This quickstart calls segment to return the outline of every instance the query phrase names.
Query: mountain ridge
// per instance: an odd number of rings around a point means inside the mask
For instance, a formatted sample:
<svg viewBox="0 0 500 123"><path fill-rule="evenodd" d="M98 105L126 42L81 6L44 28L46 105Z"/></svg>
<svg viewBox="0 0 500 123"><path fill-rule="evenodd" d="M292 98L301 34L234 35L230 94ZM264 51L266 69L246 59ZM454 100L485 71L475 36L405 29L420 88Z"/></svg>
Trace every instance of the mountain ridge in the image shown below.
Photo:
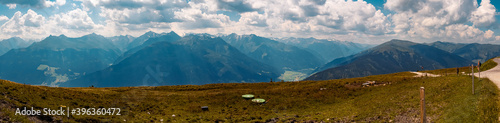
<svg viewBox="0 0 500 123"><path fill-rule="evenodd" d="M118 63L102 70L64 84L63 86L88 86L92 85L101 87L142 86L169 85L202 84L236 82L256 82L267 81L278 77L278 70L270 66L261 63L248 57L235 48L228 44L220 38L213 38L205 36L190 35L182 38L175 42L157 42L142 49Z"/></svg>
<svg viewBox="0 0 500 123"><path fill-rule="evenodd" d="M322 80L331 79L348 78L391 73L406 71L413 71L420 70L422 67L427 70L430 69L435 69L466 66L472 63L461 57L428 45L414 43L409 41L399 40L392 40L352 56L341 58L339 58L344 60L336 60L342 63L326 63L329 64L338 65L331 68L319 68L324 70L316 73L305 79L308 80Z"/></svg>

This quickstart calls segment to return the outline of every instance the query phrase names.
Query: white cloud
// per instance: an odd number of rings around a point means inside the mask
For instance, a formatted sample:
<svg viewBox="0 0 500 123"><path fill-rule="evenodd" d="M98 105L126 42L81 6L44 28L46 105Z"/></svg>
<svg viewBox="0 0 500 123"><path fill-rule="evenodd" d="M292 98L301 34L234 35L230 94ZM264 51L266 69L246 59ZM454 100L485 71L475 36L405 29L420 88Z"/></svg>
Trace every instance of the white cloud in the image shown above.
<svg viewBox="0 0 500 123"><path fill-rule="evenodd" d="M292 35L305 36L309 37L312 36L331 35L331 33L341 34L356 33L364 33L370 35L382 35L391 32L390 28L391 24L387 17L379 10L372 5L364 1L326 1L322 0L314 1L296 0L274 1L229 0L193 0L187 3L181 0L166 1L138 0L120 0L111 2L106 0L91 0L87 1L82 1L83 10L88 11L95 9L101 9L99 15L107 20L106 23L112 23L114 29L118 24L128 28L128 32L134 32L137 30L152 30L156 29L165 30L172 30L182 33L198 32L209 33L254 33L260 35L288 36ZM239 12L241 17L238 22L230 21L228 16L221 14L217 14L217 11L228 11ZM155 24L160 26L143 27L146 25L152 25Z"/></svg>
<svg viewBox="0 0 500 123"><path fill-rule="evenodd" d="M484 34L484 32L478 29L471 26L466 25L462 24L458 24L454 25L451 25L446 27L445 32L446 35L444 36L448 37L453 38L451 37L460 38L466 38L471 39L477 37L482 37Z"/></svg>
<svg viewBox="0 0 500 123"><path fill-rule="evenodd" d="M0 21L5 21L10 19L6 16L2 15L0 15Z"/></svg>
<svg viewBox="0 0 500 123"><path fill-rule="evenodd" d="M140 24L154 22L168 22L166 23L177 22L181 20L176 19L174 13L182 10L181 9L190 6L185 1L181 0L173 0L165 1L167 0L157 1L149 0L135 1L137 0L131 1L127 0L117 1L109 1L93 0L91 1L83 2L85 7L95 7L99 6L102 12L99 15L108 19L122 23L136 24Z"/></svg>
<svg viewBox="0 0 500 123"><path fill-rule="evenodd" d="M51 16L47 18L41 15L30 9L24 15L19 11L14 14L9 20L0 27L0 37L13 37L15 36L27 39L42 39L50 35L57 35L64 34L71 37L77 37L94 32L97 30L103 30L104 26L95 24L89 16L87 12L80 9L76 9L65 13L56 14ZM0 18L8 18L4 16L0 16Z"/></svg>
<svg viewBox="0 0 500 123"><path fill-rule="evenodd" d="M17 5L18 4L6 4L6 6L10 9L15 9Z"/></svg>
<svg viewBox="0 0 500 123"><path fill-rule="evenodd" d="M61 27L65 29L86 30L90 30L94 28L95 25L91 18L89 17L87 12L80 9L76 9L66 13L58 14L54 15L49 18L51 22L52 22L59 27Z"/></svg>
<svg viewBox="0 0 500 123"><path fill-rule="evenodd" d="M223 33L231 33L233 32L243 34L253 33L258 35L278 37L286 37L290 36L305 37L323 37L328 36L332 39L332 34L336 34L343 35L351 33L359 33L371 35L382 35L390 32L390 22L387 18L381 11L376 9L373 5L369 4L364 1L345 1L341 0L335 1L316 1L294 0L284 0L282 1L247 1L253 8L257 8L262 12L248 12L242 13L239 22L231 24L229 27L224 27L225 29Z"/></svg>
<svg viewBox="0 0 500 123"><path fill-rule="evenodd" d="M59 0L53 1L47 0L44 2L44 6L47 7L57 6L55 5L60 6L61 6L66 4L66 0Z"/></svg>
<svg viewBox="0 0 500 123"><path fill-rule="evenodd" d="M339 0L234 0L192 0L188 2L184 0L77 0L82 4L69 3L76 9L66 12L58 13L44 17L35 13L31 10L26 14L17 13L11 18L0 16L0 20L8 20L2 27L0 35L6 34L28 37L34 35L46 36L50 34L55 35L64 34L70 36L78 36L94 32L107 36L123 35L127 34L138 36L146 31L165 32L173 30L180 34L187 33L209 33L213 34L222 33L254 34L272 37L311 37L373 43L380 43L395 38L423 42L429 42L437 40L463 42L490 42L498 38L490 27L496 24L495 16L496 7L492 6L489 0L484 0L480 5L474 0L388 0L384 5L385 10L393 11L388 15L384 15L381 11L365 1ZM20 1L2 3L20 6L42 7L61 6L66 4L66 0L51 1L47 0L39 0L26 2ZM234 12L239 20L231 21L229 16L234 20ZM221 11L230 11L229 15L221 14ZM100 15L94 19L88 15ZM100 21L95 24L93 20Z"/></svg>
<svg viewBox="0 0 500 123"><path fill-rule="evenodd" d="M484 36L486 39L492 38L494 36L494 32L490 30L486 30L488 31L485 31Z"/></svg>
<svg viewBox="0 0 500 123"><path fill-rule="evenodd" d="M267 27L268 25L266 21L266 16L262 14L258 14L257 12L248 12L246 13L242 13L241 15L241 19L240 17L239 22L243 23L245 25L249 25L263 27Z"/></svg>
<svg viewBox="0 0 500 123"><path fill-rule="evenodd" d="M489 28L490 26L496 22L495 15L496 8L490 3L490 0L484 0L480 3L482 4L473 12L472 13L470 20L470 21L474 23L474 26L479 27Z"/></svg>
<svg viewBox="0 0 500 123"><path fill-rule="evenodd" d="M218 28L223 27L223 23L227 23L230 21L228 16L220 14L210 14L200 11L202 10L196 9L183 9L182 11L176 12L175 13L175 18L182 20L180 23L176 23L176 27L177 26L181 28L189 30L189 29Z"/></svg>
<svg viewBox="0 0 500 123"><path fill-rule="evenodd" d="M40 30L41 27L44 23L45 19L46 18L41 15L39 15L34 11L30 9L31 10L28 10L26 14L22 15L22 13L18 11L13 16L10 20L3 24L0 28L2 34L12 37L16 36L25 38L30 36L37 37L37 35L44 34L44 30Z"/></svg>
<svg viewBox="0 0 500 123"><path fill-rule="evenodd" d="M448 41L463 42L487 42L491 40L494 34L492 30L483 31L478 28L491 26L495 21L494 17L495 9L489 2L489 0L483 0L479 9L476 0L462 0L460 1L452 0L389 0L384 5L385 8L395 12L395 14L391 15L392 23L394 26L393 31L401 37L410 37L415 39L431 41L434 40ZM468 22L472 22L474 26L467 25Z"/></svg>

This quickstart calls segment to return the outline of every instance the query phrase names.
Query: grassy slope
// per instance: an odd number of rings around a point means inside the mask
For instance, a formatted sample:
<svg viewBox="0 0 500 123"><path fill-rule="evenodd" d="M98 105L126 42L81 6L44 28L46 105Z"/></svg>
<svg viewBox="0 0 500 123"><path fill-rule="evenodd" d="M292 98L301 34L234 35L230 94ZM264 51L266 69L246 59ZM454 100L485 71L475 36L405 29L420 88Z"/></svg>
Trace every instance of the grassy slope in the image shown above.
<svg viewBox="0 0 500 123"><path fill-rule="evenodd" d="M422 71L422 72L435 74L444 75L451 75L455 74L456 76L456 68L449 68L445 69L433 70ZM497 64L497 63L492 60L494 59L490 59L480 65L482 66L480 68L481 71L485 71L490 69L498 65ZM465 74L471 73L471 69L470 66L468 67L460 67L459 70L460 73L463 72L467 73ZM474 72L478 72L477 68L475 67ZM478 64L473 64L476 66ZM496 57L496 58L500 58L500 57Z"/></svg>
<svg viewBox="0 0 500 123"><path fill-rule="evenodd" d="M497 64L497 63L492 60L495 58L491 59L490 59L485 62L482 64L480 69L482 70L480 71L485 71L490 69L498 65ZM500 58L500 57L496 57L496 58Z"/></svg>
<svg viewBox="0 0 500 123"><path fill-rule="evenodd" d="M166 122L180 121L187 122L228 121L232 122L251 121L264 121L275 118L281 121L305 121L309 120L318 121L375 121L380 122L391 121L417 121L419 112L419 94L418 89L422 86L426 88L426 101L427 115L431 121L442 122L497 122L499 109L498 89L493 83L486 79L475 83L476 95L471 94L471 88L470 76L455 76L456 69L452 68L425 72L446 75L448 76L433 78L413 78L414 74L406 72L357 78L321 81L258 83L213 84L198 86L191 85L183 86L137 87L109 88L58 88L24 85L2 80L0 80L0 120L19 121L37 120L52 121L124 121L158 121L162 119ZM13 109L17 107L54 108L64 105L72 108L107 107L122 108L122 116L72 116L68 118L64 116L31 118L24 116L15 116ZM242 99L241 95L248 93L254 94L258 97L270 100L266 105L254 104L247 100ZM361 87L362 83L369 80L385 83L378 86L366 87ZM489 61L483 64L484 69L491 68L494 62ZM201 111L199 106L209 106L210 111ZM470 68L464 67L461 71L471 70ZM172 117L173 113L177 117Z"/></svg>

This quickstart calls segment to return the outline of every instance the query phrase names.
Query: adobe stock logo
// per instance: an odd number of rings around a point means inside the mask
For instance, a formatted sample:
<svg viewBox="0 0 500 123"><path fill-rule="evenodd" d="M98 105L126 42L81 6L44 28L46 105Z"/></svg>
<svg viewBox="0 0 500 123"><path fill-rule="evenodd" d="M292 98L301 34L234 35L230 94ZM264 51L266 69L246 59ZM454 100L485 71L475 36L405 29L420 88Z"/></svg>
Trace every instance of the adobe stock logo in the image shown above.
<svg viewBox="0 0 500 123"><path fill-rule="evenodd" d="M148 64L145 68L145 69L147 73L143 78L142 81L143 86L154 86L165 85L165 81L164 83L163 78L170 74L169 73L163 72L161 72L160 67L161 69L161 65L155 65L155 69L151 69L153 68L149 65Z"/></svg>

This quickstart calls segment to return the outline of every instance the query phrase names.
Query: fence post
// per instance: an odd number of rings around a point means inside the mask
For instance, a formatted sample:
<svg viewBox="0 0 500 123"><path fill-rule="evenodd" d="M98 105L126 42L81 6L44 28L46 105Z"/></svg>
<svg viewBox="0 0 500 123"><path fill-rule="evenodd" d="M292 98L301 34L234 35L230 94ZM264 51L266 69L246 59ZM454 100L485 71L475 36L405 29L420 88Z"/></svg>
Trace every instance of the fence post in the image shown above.
<svg viewBox="0 0 500 123"><path fill-rule="evenodd" d="M473 72L474 67L472 63L471 71L472 69L472 93L474 96L474 70Z"/></svg>
<svg viewBox="0 0 500 123"><path fill-rule="evenodd" d="M424 87L421 87L420 90L420 102L421 104L420 108L421 112L420 116L421 115L420 119L421 123L426 123L425 104L425 91Z"/></svg>

